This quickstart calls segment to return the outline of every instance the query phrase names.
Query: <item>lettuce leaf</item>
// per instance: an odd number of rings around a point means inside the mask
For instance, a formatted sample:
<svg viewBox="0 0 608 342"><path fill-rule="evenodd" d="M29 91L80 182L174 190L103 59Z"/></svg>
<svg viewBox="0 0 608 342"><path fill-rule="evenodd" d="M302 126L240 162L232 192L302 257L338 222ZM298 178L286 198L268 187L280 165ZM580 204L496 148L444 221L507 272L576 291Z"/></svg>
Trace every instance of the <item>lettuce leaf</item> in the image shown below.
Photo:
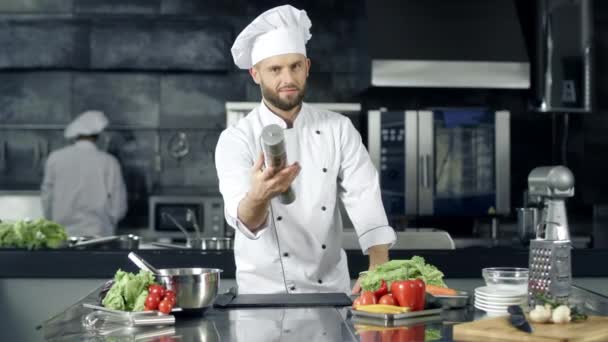
<svg viewBox="0 0 608 342"><path fill-rule="evenodd" d="M380 287L382 279L386 281L389 288L394 281L406 280L420 278L427 284L446 287L446 285L443 280L443 273L434 266L426 263L423 257L415 256L408 260L392 260L377 266L374 270L368 271L366 276L361 279L361 286L364 291L375 291Z"/></svg>
<svg viewBox="0 0 608 342"><path fill-rule="evenodd" d="M48 247L51 248L56 248L60 247L66 242L68 237L64 227L54 222L42 219L32 221L28 220L22 220L11 223L6 222L0 223L0 247L8 247L21 248L36 249Z"/></svg>
<svg viewBox="0 0 608 342"><path fill-rule="evenodd" d="M141 270L138 274L136 274L125 272L119 269L114 276L114 283L106 295L102 302L104 306L111 309L127 311L142 311L147 295L148 286L154 283L154 275L150 272ZM141 298L143 294L143 299Z"/></svg>

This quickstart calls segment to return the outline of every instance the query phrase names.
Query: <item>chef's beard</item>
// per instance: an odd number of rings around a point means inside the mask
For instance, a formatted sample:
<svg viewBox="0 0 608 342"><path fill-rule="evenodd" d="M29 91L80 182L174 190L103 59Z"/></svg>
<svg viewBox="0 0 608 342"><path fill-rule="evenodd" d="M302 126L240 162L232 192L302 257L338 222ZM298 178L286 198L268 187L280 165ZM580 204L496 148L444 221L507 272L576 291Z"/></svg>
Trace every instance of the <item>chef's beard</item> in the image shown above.
<svg viewBox="0 0 608 342"><path fill-rule="evenodd" d="M305 83L301 88L293 84L287 86L294 88L298 90L296 94L291 97L286 99L282 99L279 95L278 90L276 91L267 87L262 83L260 83L260 87L262 92L263 98L275 107L281 110L286 111L290 111L296 107L301 105L306 92L306 87Z"/></svg>

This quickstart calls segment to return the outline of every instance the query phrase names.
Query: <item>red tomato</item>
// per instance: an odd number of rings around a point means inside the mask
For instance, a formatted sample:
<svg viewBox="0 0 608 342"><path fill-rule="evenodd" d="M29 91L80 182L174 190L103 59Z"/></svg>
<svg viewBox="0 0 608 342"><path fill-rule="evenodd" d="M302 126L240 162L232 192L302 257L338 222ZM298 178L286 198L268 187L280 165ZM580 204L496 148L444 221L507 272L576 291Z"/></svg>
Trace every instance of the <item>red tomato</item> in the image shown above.
<svg viewBox="0 0 608 342"><path fill-rule="evenodd" d="M167 298L169 297L176 298L176 294L175 292L171 290L167 290L165 293L164 297Z"/></svg>
<svg viewBox="0 0 608 342"><path fill-rule="evenodd" d="M153 293L149 293L145 301L144 306L152 310L156 310L161 300L159 296L158 295Z"/></svg>
<svg viewBox="0 0 608 342"><path fill-rule="evenodd" d="M383 296L387 294L389 292L388 289L386 282L383 280L382 279L380 287L375 291L374 292L375 295L377 299L379 299Z"/></svg>
<svg viewBox="0 0 608 342"><path fill-rule="evenodd" d="M376 304L377 302L376 298L373 292L371 291L363 291L360 297L361 298L360 303L361 305L365 305Z"/></svg>
<svg viewBox="0 0 608 342"><path fill-rule="evenodd" d="M356 306L361 304L361 298L360 296L358 297L353 301L352 308L356 309Z"/></svg>
<svg viewBox="0 0 608 342"><path fill-rule="evenodd" d="M163 298L165 295L166 289L162 286L157 284L153 284L148 287L148 289L149 293L153 293L157 295L161 298Z"/></svg>
<svg viewBox="0 0 608 342"><path fill-rule="evenodd" d="M170 313L173 308L173 305L171 301L167 300L162 300L158 305L158 310L163 313L167 314Z"/></svg>
<svg viewBox="0 0 608 342"><path fill-rule="evenodd" d="M385 294L378 300L378 304L395 305L397 305L393 296L391 295L393 294Z"/></svg>
<svg viewBox="0 0 608 342"><path fill-rule="evenodd" d="M176 298L174 297L169 296L165 296L162 300L170 301L169 302L173 305L171 306L175 306L176 302Z"/></svg>
<svg viewBox="0 0 608 342"><path fill-rule="evenodd" d="M417 306L417 290L413 281L396 281L391 284L391 292L398 305L404 307L409 307L413 312Z"/></svg>
<svg viewBox="0 0 608 342"><path fill-rule="evenodd" d="M420 279L417 279L413 280L417 295L416 302L416 306L413 310L415 311L424 310L425 305L426 287L424 281Z"/></svg>

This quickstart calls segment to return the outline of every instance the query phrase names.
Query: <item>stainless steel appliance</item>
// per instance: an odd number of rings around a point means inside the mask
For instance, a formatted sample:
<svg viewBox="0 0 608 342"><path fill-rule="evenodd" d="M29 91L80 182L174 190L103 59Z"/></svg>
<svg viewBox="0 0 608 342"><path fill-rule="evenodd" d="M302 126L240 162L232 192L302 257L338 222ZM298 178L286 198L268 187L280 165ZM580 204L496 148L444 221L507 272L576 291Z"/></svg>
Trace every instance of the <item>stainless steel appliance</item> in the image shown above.
<svg viewBox="0 0 608 342"><path fill-rule="evenodd" d="M593 79L595 74L593 68L593 0L573 0L569 1L555 0L537 0L536 5L536 20L535 45L537 57L534 78L533 104L538 111L545 112L570 112L584 113L592 111L594 93Z"/></svg>
<svg viewBox="0 0 608 342"><path fill-rule="evenodd" d="M36 219L44 217L40 195L40 191L27 191L0 191L0 220L9 220Z"/></svg>
<svg viewBox="0 0 608 342"><path fill-rule="evenodd" d="M149 228L151 235L160 238L184 239L184 234L169 217L174 218L184 229L193 234L196 234L196 227L192 220L194 219L200 228L200 237L221 237L230 236L233 231L225 228L223 199L219 195L215 196L191 196L182 195L178 196L166 195L160 196L151 196L149 200ZM194 214L187 215L190 209Z"/></svg>
<svg viewBox="0 0 608 342"><path fill-rule="evenodd" d="M443 109L394 111L373 110L368 113L368 149L373 162L379 171L384 205L392 225L400 226L407 216L483 216L510 213L510 112L502 110L445 108Z"/></svg>
<svg viewBox="0 0 608 342"><path fill-rule="evenodd" d="M574 177L570 170L563 166L547 166L533 169L528 177L528 185L530 195L542 197L544 205L541 221L536 230L536 238L530 242L529 265L530 271L528 289L530 303L534 306L536 298L540 295L566 301L570 293L571 283L571 243L565 203L565 199L574 195Z"/></svg>

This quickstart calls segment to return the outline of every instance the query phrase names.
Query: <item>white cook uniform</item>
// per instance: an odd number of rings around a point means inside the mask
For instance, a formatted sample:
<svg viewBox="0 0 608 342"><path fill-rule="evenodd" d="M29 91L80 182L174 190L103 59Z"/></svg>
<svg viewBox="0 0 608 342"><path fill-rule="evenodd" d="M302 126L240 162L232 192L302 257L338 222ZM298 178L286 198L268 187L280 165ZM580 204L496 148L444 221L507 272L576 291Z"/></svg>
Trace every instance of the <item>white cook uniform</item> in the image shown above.
<svg viewBox="0 0 608 342"><path fill-rule="evenodd" d="M382 244L395 244L395 231L389 226L381 199L378 174L361 140L360 135L347 117L340 114L316 108L304 103L292 127L288 129L283 119L271 112L263 102L235 125L222 132L216 148L216 161L220 190L224 198L226 221L236 229L234 252L237 271L236 276L239 293L321 292L350 292L350 283L346 255L341 247L343 226L337 200L340 197L359 237L359 242L364 253L372 246ZM250 188L251 168L261 152L260 137L263 126L277 124L284 128L288 163L299 161L302 170L291 185L297 197L291 205L280 204L278 197L271 200L271 208L264 228L252 234L237 217L238 205Z"/></svg>
<svg viewBox="0 0 608 342"><path fill-rule="evenodd" d="M119 163L112 155L98 149L94 143L84 140L79 140L73 144L51 153L46 163L44 177L41 187L41 197L45 217L65 226L69 236L108 236L114 234L116 223L125 216L127 210L126 191Z"/></svg>

